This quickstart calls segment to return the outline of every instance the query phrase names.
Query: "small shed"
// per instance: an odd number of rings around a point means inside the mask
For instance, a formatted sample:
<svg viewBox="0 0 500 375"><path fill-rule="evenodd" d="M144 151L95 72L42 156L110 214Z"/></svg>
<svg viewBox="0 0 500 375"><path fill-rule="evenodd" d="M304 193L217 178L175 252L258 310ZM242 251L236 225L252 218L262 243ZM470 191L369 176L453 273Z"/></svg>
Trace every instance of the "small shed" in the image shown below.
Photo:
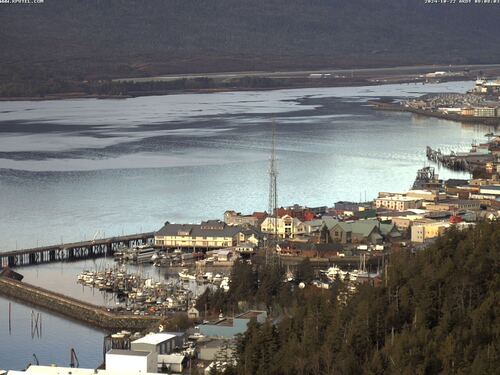
<svg viewBox="0 0 500 375"><path fill-rule="evenodd" d="M189 320L190 319L198 319L200 315L198 309L195 308L197 307L192 306L187 312Z"/></svg>

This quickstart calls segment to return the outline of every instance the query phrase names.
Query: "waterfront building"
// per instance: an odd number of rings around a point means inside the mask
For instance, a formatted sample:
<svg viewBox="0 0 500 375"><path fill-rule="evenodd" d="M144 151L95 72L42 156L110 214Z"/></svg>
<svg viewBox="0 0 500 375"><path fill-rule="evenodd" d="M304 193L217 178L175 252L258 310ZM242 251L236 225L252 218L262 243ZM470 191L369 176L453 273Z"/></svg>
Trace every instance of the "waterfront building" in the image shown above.
<svg viewBox="0 0 500 375"><path fill-rule="evenodd" d="M474 116L477 117L496 117L497 115L497 108L493 107L475 107L474 110Z"/></svg>
<svg viewBox="0 0 500 375"><path fill-rule="evenodd" d="M276 233L281 238L295 238L295 237L306 233L306 229L304 224L297 218L294 218L288 215L284 215L286 216L275 218L268 217L262 222L261 227L262 233L272 234ZM275 230L275 222L277 227Z"/></svg>
<svg viewBox="0 0 500 375"><path fill-rule="evenodd" d="M238 242L239 235L243 230L236 226L231 226L219 220L204 221L200 224L172 224L168 222L155 234L155 245L170 248L189 248L214 249L235 246Z"/></svg>
<svg viewBox="0 0 500 375"><path fill-rule="evenodd" d="M500 185L486 185L480 187L480 194L484 195L488 195L492 197L499 198L500 198Z"/></svg>
<svg viewBox="0 0 500 375"><path fill-rule="evenodd" d="M387 208L392 210L403 211L422 207L423 199L419 198L412 197L400 194L394 194L382 195L375 199L375 208Z"/></svg>

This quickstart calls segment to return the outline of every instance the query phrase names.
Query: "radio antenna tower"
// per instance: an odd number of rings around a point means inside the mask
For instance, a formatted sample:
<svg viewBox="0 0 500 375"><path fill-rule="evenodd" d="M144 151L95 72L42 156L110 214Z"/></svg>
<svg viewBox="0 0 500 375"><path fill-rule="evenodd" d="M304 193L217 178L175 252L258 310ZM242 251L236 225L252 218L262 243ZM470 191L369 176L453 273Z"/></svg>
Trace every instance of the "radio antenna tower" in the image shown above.
<svg viewBox="0 0 500 375"><path fill-rule="evenodd" d="M273 119L272 126L272 145L269 169L269 216L272 224L273 230L272 234L269 235L268 247L266 249L266 264L268 264L270 255L273 256L278 242L278 220L277 203L278 199L277 190L277 177L278 173L277 169L276 148L276 124Z"/></svg>

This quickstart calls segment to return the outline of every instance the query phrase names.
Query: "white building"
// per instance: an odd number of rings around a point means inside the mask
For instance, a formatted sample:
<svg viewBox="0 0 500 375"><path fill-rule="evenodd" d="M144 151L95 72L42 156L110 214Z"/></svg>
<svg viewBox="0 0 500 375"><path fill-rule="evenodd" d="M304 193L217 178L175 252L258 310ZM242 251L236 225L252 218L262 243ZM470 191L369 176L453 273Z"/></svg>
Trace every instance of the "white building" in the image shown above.
<svg viewBox="0 0 500 375"><path fill-rule="evenodd" d="M305 225L298 219L292 217L288 215L284 215L283 217L268 217L262 222L261 227L261 232L271 234L277 233L278 236L282 238L294 238L295 236L305 234L306 230ZM277 228L275 233L275 222Z"/></svg>
<svg viewBox="0 0 500 375"><path fill-rule="evenodd" d="M106 369L109 371L124 374L140 374L153 373L157 372L157 353L151 352L128 350L112 349L106 353Z"/></svg>
<svg viewBox="0 0 500 375"><path fill-rule="evenodd" d="M134 351L148 351L153 352L159 354L168 354L172 353L177 345L177 336L173 334L169 333L153 333L136 340L131 343L131 349Z"/></svg>
<svg viewBox="0 0 500 375"><path fill-rule="evenodd" d="M414 209L422 207L423 199L419 198L406 196L401 194L396 194L394 195L382 196L375 199L375 208L385 208L393 210L401 211L405 211L410 209Z"/></svg>

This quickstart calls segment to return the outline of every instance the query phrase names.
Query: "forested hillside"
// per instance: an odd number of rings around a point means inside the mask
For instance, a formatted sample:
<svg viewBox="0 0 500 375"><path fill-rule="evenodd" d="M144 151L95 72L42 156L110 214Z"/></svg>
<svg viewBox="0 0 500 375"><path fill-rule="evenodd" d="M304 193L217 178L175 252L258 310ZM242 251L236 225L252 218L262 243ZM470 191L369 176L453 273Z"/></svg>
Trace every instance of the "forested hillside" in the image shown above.
<svg viewBox="0 0 500 375"><path fill-rule="evenodd" d="M343 303L343 285L334 290L321 290L311 287L302 290L298 289L286 298L286 305L291 306L278 324L251 325L247 332L240 340L237 351L238 365L224 374L260 375L269 374L295 375L317 374L497 374L500 367L500 224L481 224L476 229L463 232L452 230L430 248L415 255L401 254L392 256L387 276L379 287L367 285L361 286L356 294ZM241 291L241 298L252 295ZM262 295L268 295L265 284Z"/></svg>
<svg viewBox="0 0 500 375"><path fill-rule="evenodd" d="M500 5L426 5L423 0L353 0L99 0L45 0L43 4L0 4L0 82L36 79L89 79L183 72L193 72L289 69L332 67L388 66L436 63L490 63L500 61Z"/></svg>

